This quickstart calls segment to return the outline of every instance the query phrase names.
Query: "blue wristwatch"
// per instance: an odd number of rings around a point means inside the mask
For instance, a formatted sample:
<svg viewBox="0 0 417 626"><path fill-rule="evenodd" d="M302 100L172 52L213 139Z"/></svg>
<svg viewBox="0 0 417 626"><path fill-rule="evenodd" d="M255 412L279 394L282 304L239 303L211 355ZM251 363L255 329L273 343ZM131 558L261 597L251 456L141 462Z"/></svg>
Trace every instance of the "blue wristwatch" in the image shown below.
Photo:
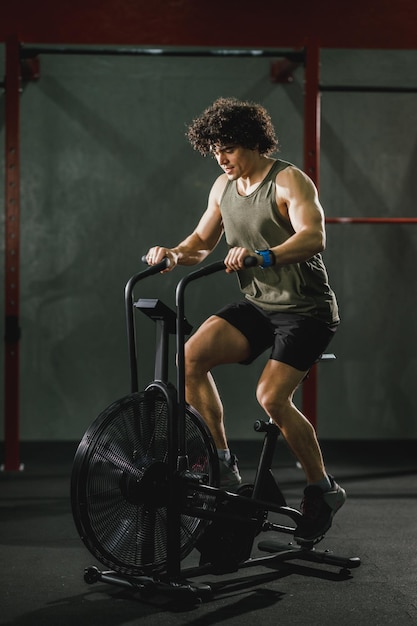
<svg viewBox="0 0 417 626"><path fill-rule="evenodd" d="M271 250L270 249L267 249L263 250L255 250L255 253L263 257L263 261L260 267L263 269L266 268L270 267L275 264L275 257Z"/></svg>

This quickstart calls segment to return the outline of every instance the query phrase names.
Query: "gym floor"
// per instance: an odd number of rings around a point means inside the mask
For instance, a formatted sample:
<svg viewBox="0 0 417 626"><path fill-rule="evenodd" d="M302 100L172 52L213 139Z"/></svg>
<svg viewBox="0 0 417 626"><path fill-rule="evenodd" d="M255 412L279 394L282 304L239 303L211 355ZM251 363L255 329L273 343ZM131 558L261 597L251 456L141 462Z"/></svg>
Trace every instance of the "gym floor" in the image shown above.
<svg viewBox="0 0 417 626"><path fill-rule="evenodd" d="M208 575L198 580L214 583L216 592L213 598L198 605L181 606L162 596L146 602L133 592L100 582L90 585L84 582L84 568L91 565L106 569L94 560L79 538L72 519L69 492L71 466L76 444L22 444L21 456L26 468L20 473L3 472L0 476L1 496L0 538L1 584L0 624L11 626L128 626L144 623L148 626L183 624L198 626L224 623L242 626L260 620L267 625L329 625L404 626L417 624L417 479L416 442L322 442L328 469L348 492L348 501L335 518L333 526L318 548L330 550L338 555L361 558L361 566L347 575L340 568L297 561L252 567L221 576ZM278 480L290 506L298 507L303 489L303 475L283 445L278 446L274 474ZM238 454L244 482L251 482L255 473L250 444L235 442L234 451ZM286 543L291 539L284 535L279 538ZM187 560L193 562L194 553Z"/></svg>

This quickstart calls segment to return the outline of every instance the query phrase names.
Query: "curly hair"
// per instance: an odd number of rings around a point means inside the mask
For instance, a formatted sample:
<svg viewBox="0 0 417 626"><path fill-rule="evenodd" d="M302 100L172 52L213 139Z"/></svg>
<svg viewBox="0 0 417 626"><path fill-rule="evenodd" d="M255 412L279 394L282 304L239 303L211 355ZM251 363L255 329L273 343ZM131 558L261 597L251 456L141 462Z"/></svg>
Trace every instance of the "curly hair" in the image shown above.
<svg viewBox="0 0 417 626"><path fill-rule="evenodd" d="M209 155L214 146L227 145L238 145L244 148L259 150L260 154L268 155L278 150L278 140L270 116L264 107L258 104L239 100L235 98L222 98L218 99L191 123L186 134L193 148L205 156Z"/></svg>

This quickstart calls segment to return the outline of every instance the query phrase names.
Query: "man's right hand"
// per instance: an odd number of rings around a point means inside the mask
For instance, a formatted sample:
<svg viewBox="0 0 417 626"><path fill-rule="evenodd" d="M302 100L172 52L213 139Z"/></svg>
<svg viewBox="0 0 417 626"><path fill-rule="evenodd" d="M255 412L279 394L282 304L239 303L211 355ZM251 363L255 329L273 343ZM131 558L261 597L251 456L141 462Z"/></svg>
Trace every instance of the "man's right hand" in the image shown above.
<svg viewBox="0 0 417 626"><path fill-rule="evenodd" d="M146 255L146 262L152 266L162 262L164 258L168 258L169 262L169 266L160 273L165 273L171 271L175 268L178 263L178 255L171 249L159 246L155 246L150 248Z"/></svg>

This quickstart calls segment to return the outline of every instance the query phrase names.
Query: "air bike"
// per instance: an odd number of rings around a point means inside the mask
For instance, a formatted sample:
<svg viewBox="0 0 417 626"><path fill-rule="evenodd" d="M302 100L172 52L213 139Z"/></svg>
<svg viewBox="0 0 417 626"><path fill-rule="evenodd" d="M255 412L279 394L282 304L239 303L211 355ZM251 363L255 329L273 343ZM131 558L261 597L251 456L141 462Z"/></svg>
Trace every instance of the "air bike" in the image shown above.
<svg viewBox="0 0 417 626"><path fill-rule="evenodd" d="M162 263L145 269L131 277L124 288L131 380L131 393L115 402L102 412L87 430L76 451L71 478L71 499L74 521L83 542L92 555L108 569L101 571L95 566L85 568L84 578L87 583L104 582L132 589L146 599L165 593L182 602L199 603L213 597L215 584L196 581L199 577L209 574L224 574L263 564L269 566L295 559L334 566L344 575L360 565L360 558L337 556L327 550L319 551L311 544L295 545L270 539L271 531L292 536L302 513L288 505L270 469L280 430L270 421L256 421L253 428L264 437L254 483L230 492L219 488L219 468L215 445L202 417L185 400L184 342L192 329L185 316L185 292L189 283L225 269L223 261L211 263L181 278L176 290L176 313L158 299L134 299L133 292L138 282L165 269L168 262L166 258ZM138 391L137 348L135 317L136 308L149 317L157 324L154 380L142 391ZM177 357L175 386L168 381L169 336L175 334ZM184 567L183 561L195 549L199 555L199 565ZM255 540L263 532L269 532L268 538L256 544L261 556L251 557ZM267 520L270 513L286 522L281 524Z"/></svg>

